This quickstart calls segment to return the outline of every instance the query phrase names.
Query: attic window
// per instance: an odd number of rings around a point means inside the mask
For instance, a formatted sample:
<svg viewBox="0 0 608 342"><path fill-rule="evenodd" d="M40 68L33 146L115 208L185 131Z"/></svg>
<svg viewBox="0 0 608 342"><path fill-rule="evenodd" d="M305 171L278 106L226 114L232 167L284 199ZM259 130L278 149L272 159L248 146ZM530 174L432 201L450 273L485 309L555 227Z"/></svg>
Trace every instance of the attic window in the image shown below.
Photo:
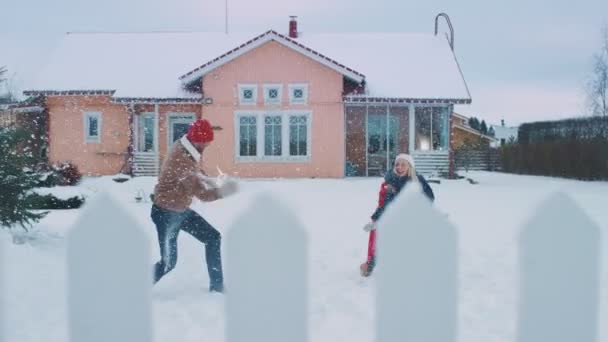
<svg viewBox="0 0 608 342"><path fill-rule="evenodd" d="M290 104L306 104L308 99L308 85L306 84L290 84L289 87L289 94Z"/></svg>
<svg viewBox="0 0 608 342"><path fill-rule="evenodd" d="M282 93L282 85L280 84L265 84L264 87L264 98L265 104L279 104L281 103Z"/></svg>
<svg viewBox="0 0 608 342"><path fill-rule="evenodd" d="M238 88L239 90L239 103L242 105L255 105L257 100L257 85L253 84L239 84Z"/></svg>

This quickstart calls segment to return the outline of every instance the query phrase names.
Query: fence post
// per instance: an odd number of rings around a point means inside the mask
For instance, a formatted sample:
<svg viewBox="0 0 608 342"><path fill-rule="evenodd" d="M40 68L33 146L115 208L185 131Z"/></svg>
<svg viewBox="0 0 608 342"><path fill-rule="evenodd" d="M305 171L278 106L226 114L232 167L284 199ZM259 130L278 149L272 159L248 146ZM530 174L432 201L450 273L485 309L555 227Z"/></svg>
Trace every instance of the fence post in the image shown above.
<svg viewBox="0 0 608 342"><path fill-rule="evenodd" d="M457 240L455 228L432 207L429 201L421 195L418 185L414 184L403 190L399 196L389 207L380 221L378 230L379 238L377 249L378 253L377 322L377 342L451 342L456 340L457 314Z"/></svg>
<svg viewBox="0 0 608 342"><path fill-rule="evenodd" d="M148 250L148 241L138 225L114 199L103 192L86 207L67 238L69 336L71 342L151 342L150 309L149 293L152 281Z"/></svg>
<svg viewBox="0 0 608 342"><path fill-rule="evenodd" d="M280 201L269 195L264 194L256 197L248 210L236 220L226 237L226 268L227 272L226 321L226 338L228 342L246 342L253 341L276 342L307 342L307 236L297 218Z"/></svg>
<svg viewBox="0 0 608 342"><path fill-rule="evenodd" d="M536 342L541 341L564 342L595 342L597 338L599 266L599 254L600 230L577 205L565 193L554 194L540 206L531 220L524 228L520 237L520 255L519 259L521 271L518 338L518 342Z"/></svg>

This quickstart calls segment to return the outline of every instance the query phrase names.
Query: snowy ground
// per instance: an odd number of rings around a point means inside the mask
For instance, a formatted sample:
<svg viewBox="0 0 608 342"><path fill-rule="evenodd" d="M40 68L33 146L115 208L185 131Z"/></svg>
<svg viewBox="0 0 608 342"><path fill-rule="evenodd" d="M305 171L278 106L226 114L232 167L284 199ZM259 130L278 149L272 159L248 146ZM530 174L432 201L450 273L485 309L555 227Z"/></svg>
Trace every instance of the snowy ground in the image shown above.
<svg viewBox="0 0 608 342"><path fill-rule="evenodd" d="M608 182L581 182L539 177L518 176L492 173L471 173L472 177L481 183L474 185L462 180L432 184L437 198L436 204L458 228L460 241L459 340L465 342L514 341L517 297L516 240L519 229L530 217L538 203L551 193L560 190L569 194L602 229L604 241L608 235ZM361 229L375 206L380 179L318 180L255 180L243 182L241 192L235 197L209 204L196 203L194 208L224 233L237 215L245 210L255 194L262 191L270 191L295 211L308 231L310 240L309 251L309 317L310 341L332 341L369 342L374 340L374 300L375 278L361 279L358 273L358 264L365 259L367 236ZM8 233L0 231L0 240L3 244L4 264L0 275L4 278L4 297L0 306L4 308L5 328L1 330L9 342L67 341L65 273L65 235L81 210L53 212L37 225L31 234L33 239L24 245L12 245ZM207 293L208 280L203 263L202 247L187 234L181 234L179 261L176 269L153 288L155 341L224 341L224 297ZM79 194L94 196L103 189L109 191L140 222L150 239L151 250L150 263L156 262L158 255L154 226L149 217L150 203L135 203L134 196L140 188L149 194L155 182L154 178L138 178L119 184L105 177L87 179L77 188L56 188L51 191L64 197ZM608 305L604 305L600 326L608 326ZM603 289L601 302L608 303L608 291ZM608 340L608 332L602 331L602 341ZM604 248L604 261L608 259L608 248ZM602 276L606 282L608 272L603 271Z"/></svg>

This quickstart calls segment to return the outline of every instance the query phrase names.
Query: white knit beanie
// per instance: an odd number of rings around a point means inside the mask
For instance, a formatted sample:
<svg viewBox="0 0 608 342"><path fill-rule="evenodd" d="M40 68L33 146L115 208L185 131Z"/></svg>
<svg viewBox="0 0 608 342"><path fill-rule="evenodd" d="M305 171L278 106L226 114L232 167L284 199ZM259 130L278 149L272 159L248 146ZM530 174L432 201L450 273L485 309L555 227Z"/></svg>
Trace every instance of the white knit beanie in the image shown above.
<svg viewBox="0 0 608 342"><path fill-rule="evenodd" d="M407 161L410 165L411 167L415 168L415 163L413 158L411 155L403 153L396 155L395 162L396 162L401 159Z"/></svg>

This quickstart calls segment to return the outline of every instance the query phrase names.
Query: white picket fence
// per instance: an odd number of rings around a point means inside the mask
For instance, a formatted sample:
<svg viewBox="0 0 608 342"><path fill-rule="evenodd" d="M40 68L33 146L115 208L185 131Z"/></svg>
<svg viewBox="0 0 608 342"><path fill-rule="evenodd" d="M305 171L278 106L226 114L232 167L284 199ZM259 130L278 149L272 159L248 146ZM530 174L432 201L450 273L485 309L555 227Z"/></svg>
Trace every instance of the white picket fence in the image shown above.
<svg viewBox="0 0 608 342"><path fill-rule="evenodd" d="M454 227L421 196L406 189L385 214L380 225L378 266L376 342L455 342L457 333L458 285L457 233ZM237 219L225 238L226 269L229 292L226 296L226 341L231 342L304 342L308 340L307 311L307 234L295 215L268 193L257 198L247 212ZM598 228L568 196L557 193L539 207L536 215L522 231L520 242L520 301L518 313L517 342L596 342L598 327L600 233ZM151 276L147 239L128 214L107 195L102 195L88 205L68 237L69 339L73 342L152 342L150 303ZM263 211L273 207L272 215ZM258 272L261 264L266 272Z"/></svg>

